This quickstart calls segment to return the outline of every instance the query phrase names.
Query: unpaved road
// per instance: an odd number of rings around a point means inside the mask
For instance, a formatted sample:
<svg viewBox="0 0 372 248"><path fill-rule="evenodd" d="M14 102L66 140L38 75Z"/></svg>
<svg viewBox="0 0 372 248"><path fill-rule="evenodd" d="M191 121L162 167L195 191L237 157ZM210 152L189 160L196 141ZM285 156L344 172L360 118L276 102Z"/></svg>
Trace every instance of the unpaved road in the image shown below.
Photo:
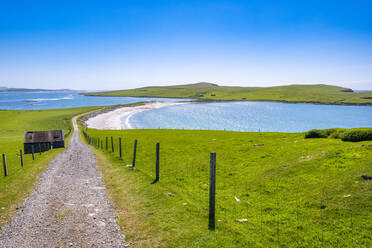
<svg viewBox="0 0 372 248"><path fill-rule="evenodd" d="M97 167L97 163L94 156L88 147L80 142L75 117L73 121L75 131L69 143L69 147L49 164L46 171L40 177L40 181L35 190L27 199L14 217L0 232L0 248L18 247L127 247L121 234L114 215L112 206L109 201Z"/></svg>

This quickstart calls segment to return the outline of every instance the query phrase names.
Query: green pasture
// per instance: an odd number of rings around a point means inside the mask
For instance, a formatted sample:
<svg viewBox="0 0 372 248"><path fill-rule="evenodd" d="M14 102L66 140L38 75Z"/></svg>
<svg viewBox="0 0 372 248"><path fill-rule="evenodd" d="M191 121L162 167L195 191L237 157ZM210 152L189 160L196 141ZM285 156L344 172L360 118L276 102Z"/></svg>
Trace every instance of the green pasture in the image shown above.
<svg viewBox="0 0 372 248"><path fill-rule="evenodd" d="M372 247L372 225L370 221L372 206L372 181L365 180L362 176L372 176L372 141L356 142L345 142L339 139L327 138L305 139L303 133L256 133L217 131L179 130L127 130L113 131L88 129L87 134L96 141L93 145L103 173L103 178L119 219L119 223L131 244L136 247ZM216 205L216 231L208 231L209 161L211 152L217 153ZM160 142L160 181L155 184L155 145ZM138 140L136 168L126 166L132 163L134 139ZM118 137L122 138L122 158L119 157ZM114 141L114 152L111 151L111 135ZM106 137L108 137L108 149L106 152Z"/></svg>

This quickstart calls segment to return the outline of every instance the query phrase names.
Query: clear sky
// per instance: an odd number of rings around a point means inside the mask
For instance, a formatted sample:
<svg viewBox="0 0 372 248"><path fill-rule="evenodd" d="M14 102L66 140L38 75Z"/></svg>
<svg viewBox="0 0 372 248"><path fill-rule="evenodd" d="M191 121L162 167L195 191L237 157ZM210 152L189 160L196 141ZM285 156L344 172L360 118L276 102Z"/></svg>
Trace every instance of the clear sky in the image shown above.
<svg viewBox="0 0 372 248"><path fill-rule="evenodd" d="M138 1L124 0L112 1L108 0L38 1L0 0L0 86L39 88L110 89L122 89L153 85L166 85L178 83L212 82L224 85L263 86L299 83L327 83L359 89L372 89L372 0L276 0L225 0L186 0L182 1L170 0L148 0Z"/></svg>

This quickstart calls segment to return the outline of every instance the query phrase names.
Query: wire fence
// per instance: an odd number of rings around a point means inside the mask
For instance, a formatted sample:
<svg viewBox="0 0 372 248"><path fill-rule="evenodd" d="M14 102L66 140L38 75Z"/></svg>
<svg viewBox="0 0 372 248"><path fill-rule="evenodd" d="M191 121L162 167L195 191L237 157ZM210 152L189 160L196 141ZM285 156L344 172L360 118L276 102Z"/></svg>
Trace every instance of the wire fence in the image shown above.
<svg viewBox="0 0 372 248"><path fill-rule="evenodd" d="M0 172L0 179L9 179L12 177L16 176L24 171L26 167L31 166L36 163L42 158L44 154L53 149L49 143L37 144L31 145L34 150L33 152L28 154L24 154L25 150L21 145L21 143L17 142L18 149L11 150L10 152L7 146L2 146L5 151L0 150L0 160L1 165ZM64 138L66 138L72 133L72 128L68 127L66 132L64 134ZM51 125L57 127L50 129L58 129L58 124L54 121L49 121ZM63 120L64 126L68 125L69 121L67 120ZM13 146L14 144L10 145Z"/></svg>
<svg viewBox="0 0 372 248"><path fill-rule="evenodd" d="M24 154L22 149L19 149L19 150L12 152L5 153L1 153L1 161L2 165L1 168L2 174L0 178L7 179L5 178L10 178L13 176L15 176L24 171L25 167L31 166L41 158L42 158L44 152L35 152L28 154Z"/></svg>
<svg viewBox="0 0 372 248"><path fill-rule="evenodd" d="M228 233L234 240L246 245L259 241L259 246L298 247L372 247L372 241L372 191L357 192L341 187L330 187L324 178L316 182L302 178L277 178L270 176L264 177L252 184L250 175L243 176L237 182L233 166L219 166L217 153L217 161L215 183L215 219L216 231L222 231ZM184 201L184 205L189 207L192 216L202 217L206 223L199 223L207 228L210 221L211 207L210 202L211 184L211 161L209 155L202 159L189 156L178 156L183 152L173 147L143 140L131 140L116 136L92 137L83 130L83 135L88 143L97 149L122 161L124 167L130 169L135 168L149 178L149 188L155 183L161 183L167 192L161 192L157 197L167 197L175 195ZM153 163L145 159L153 157Z"/></svg>

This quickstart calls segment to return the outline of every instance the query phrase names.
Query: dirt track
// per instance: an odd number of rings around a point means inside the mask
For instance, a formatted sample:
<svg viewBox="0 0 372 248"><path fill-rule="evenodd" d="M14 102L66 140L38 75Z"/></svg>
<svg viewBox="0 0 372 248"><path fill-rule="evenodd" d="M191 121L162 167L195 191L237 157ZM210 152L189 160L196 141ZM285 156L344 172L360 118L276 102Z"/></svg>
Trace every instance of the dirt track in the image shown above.
<svg viewBox="0 0 372 248"><path fill-rule="evenodd" d="M127 247L124 241L124 236L120 235L120 231L115 218L112 207L108 199L100 174L97 169L97 163L94 156L89 148L80 142L75 117L74 120L74 133L70 140L68 149L61 154L48 165L46 172L40 176L40 181L35 190L27 199L17 213L8 224L4 226L0 234L0 247L106 247Z"/></svg>

